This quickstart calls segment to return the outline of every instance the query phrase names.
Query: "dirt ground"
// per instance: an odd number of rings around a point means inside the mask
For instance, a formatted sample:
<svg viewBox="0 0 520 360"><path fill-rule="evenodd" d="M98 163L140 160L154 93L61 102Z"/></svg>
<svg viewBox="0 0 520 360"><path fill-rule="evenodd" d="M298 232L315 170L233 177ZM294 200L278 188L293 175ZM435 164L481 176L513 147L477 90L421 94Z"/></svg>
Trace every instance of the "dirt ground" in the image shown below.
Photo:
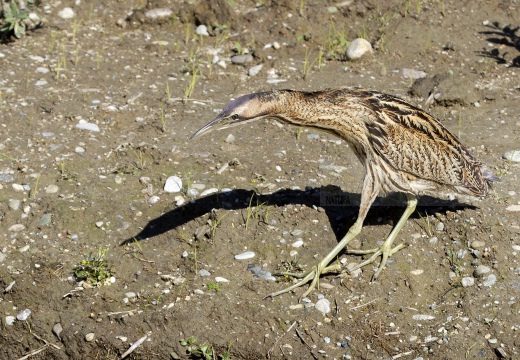
<svg viewBox="0 0 520 360"><path fill-rule="evenodd" d="M503 158L504 152L520 149L520 3L516 1L409 0L405 1L176 1L50 1L43 12L46 22L21 39L0 44L0 267L1 359L113 359L120 358L138 339L144 339L127 359L473 359L520 358L520 166ZM267 120L219 132L189 142L188 137L213 118L229 100L243 94L278 88L311 90L356 85L399 96L433 114L502 180L486 199L423 197L397 239L408 246L394 255L376 283L370 281L377 262L352 275L324 275L318 288L299 304L304 287L270 300L263 296L288 286L294 279L280 276L276 282L256 277L247 268L252 264L271 272L309 269L334 247L356 219L363 169L345 142L326 134ZM398 195L374 204L354 248L370 248L384 240L404 210ZM73 270L101 252L108 266L106 284L93 286L76 278ZM351 62L344 57L347 45L358 36L367 39L374 48L373 54ZM166 179L174 174L184 181L179 193L163 192ZM343 194L351 204L326 207L324 194ZM341 252L339 258L345 265L359 263L363 258ZM324 314L313 306L322 298L330 302L331 311ZM229 59L235 54L252 55L246 64L234 64ZM403 68L425 72L427 77L416 82ZM171 9L164 18L149 18L152 9ZM76 17L64 20L57 14L69 5ZM199 24L208 25L209 36L194 33ZM253 259L237 260L234 255L254 251ZM12 320L27 308L32 312L25 320ZM256 65L264 65L256 76L248 72Z"/></svg>

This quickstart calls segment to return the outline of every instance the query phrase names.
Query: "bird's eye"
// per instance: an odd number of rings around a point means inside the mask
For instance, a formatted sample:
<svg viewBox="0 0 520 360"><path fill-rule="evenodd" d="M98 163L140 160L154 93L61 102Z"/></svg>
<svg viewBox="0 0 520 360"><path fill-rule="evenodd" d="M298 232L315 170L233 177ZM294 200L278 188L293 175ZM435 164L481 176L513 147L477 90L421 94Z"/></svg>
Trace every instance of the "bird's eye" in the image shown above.
<svg viewBox="0 0 520 360"><path fill-rule="evenodd" d="M233 114L232 116L231 114L231 119L234 120L238 120L239 116L238 114Z"/></svg>

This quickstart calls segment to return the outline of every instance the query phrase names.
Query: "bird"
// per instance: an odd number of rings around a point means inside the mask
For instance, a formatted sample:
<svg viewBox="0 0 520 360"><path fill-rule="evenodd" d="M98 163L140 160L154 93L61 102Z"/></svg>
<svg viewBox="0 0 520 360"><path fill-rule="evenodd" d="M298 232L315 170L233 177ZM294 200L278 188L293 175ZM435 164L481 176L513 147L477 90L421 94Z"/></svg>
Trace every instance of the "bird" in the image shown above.
<svg viewBox="0 0 520 360"><path fill-rule="evenodd" d="M430 114L400 98L377 91L360 88L343 87L309 92L286 89L254 93L241 96L229 102L215 118L192 135L192 139L219 129L224 129L265 118L275 118L282 122L304 127L317 128L345 140L363 165L364 173L360 204L357 218L346 234L338 243L321 261L303 274L291 274L300 280L285 289L268 294L270 298L289 292L310 282L309 286L300 298L307 296L319 283L320 275L339 270L340 265L329 265L337 256L361 232L363 223L372 204L380 193L404 193L408 203L402 215L380 248L365 250L348 250L354 254L372 254L369 258L352 268L351 272L370 264L381 257L378 267L371 280L377 279L387 262L388 258L402 248L405 244L393 245L395 239L411 214L415 211L418 201L417 196L425 192L436 192L445 189L482 198L490 192L492 183L500 181L482 162L476 159L452 133Z"/></svg>

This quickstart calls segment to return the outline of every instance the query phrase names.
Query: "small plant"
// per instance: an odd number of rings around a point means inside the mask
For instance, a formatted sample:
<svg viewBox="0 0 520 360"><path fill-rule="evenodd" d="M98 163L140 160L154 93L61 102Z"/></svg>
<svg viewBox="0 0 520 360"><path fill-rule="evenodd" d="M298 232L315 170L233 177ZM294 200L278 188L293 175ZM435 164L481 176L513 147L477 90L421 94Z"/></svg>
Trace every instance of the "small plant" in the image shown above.
<svg viewBox="0 0 520 360"><path fill-rule="evenodd" d="M189 98L190 98L192 94L198 79L200 76L200 70L198 64L197 65L193 65L193 67L191 73L191 79L189 83L186 87L185 89L183 102L186 103L188 99Z"/></svg>
<svg viewBox="0 0 520 360"><path fill-rule="evenodd" d="M418 211L418 214L423 224L423 227L426 233L429 237L433 237L433 233L431 225L429 219L427 212L425 217L423 217Z"/></svg>
<svg viewBox="0 0 520 360"><path fill-rule="evenodd" d="M112 270L108 266L107 260L105 259L108 249L107 248L103 249L99 249L97 256L93 256L91 252L88 257L84 260L77 264L73 270L75 275L77 279L85 281L95 286L105 285L109 284L109 279L113 274Z"/></svg>
<svg viewBox="0 0 520 360"><path fill-rule="evenodd" d="M2 36L2 38L12 32L17 38L21 38L25 34L26 28L26 23L29 18L29 13L25 7L24 0L12 0L9 4L5 1L1 1L3 15L5 22L1 28L0 26L0 33ZM31 10L37 8L40 4L42 0L28 0L28 8Z"/></svg>
<svg viewBox="0 0 520 360"><path fill-rule="evenodd" d="M159 113L159 117L161 121L161 128L162 132L166 132L165 117L165 110L164 103L161 103L161 112Z"/></svg>
<svg viewBox="0 0 520 360"><path fill-rule="evenodd" d="M32 189L30 194L30 198L35 199L36 199L37 191L38 191L38 187L41 175L39 174L38 174L34 188Z"/></svg>
<svg viewBox="0 0 520 360"><path fill-rule="evenodd" d="M222 220L227 214L225 214L213 222L211 229L211 239L214 239L216 231L217 228L219 227Z"/></svg>
<svg viewBox="0 0 520 360"><path fill-rule="evenodd" d="M206 284L207 289L210 291L215 291L216 293L220 293L221 291L220 284L216 282L210 282Z"/></svg>
<svg viewBox="0 0 520 360"><path fill-rule="evenodd" d="M306 50L304 60L302 74L303 72L303 79L306 80L311 70L315 63L318 59L318 57L311 62L310 60L310 56L312 52L311 50L307 49Z"/></svg>
<svg viewBox="0 0 520 360"><path fill-rule="evenodd" d="M180 342L180 346L186 347L186 351L189 356L200 359L209 360L213 360L214 352L213 347L209 344L204 343L200 345L197 344L197 339L191 335L187 340L181 339Z"/></svg>

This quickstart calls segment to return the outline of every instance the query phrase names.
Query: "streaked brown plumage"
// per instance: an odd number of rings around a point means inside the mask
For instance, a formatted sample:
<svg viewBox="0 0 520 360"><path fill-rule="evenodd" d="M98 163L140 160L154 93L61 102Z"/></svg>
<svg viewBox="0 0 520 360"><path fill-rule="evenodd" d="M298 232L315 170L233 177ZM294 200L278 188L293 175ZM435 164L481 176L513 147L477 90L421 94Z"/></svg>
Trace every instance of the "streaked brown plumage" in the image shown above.
<svg viewBox="0 0 520 360"><path fill-rule="evenodd" d="M455 136L430 115L398 98L378 92L357 88L342 88L311 92L304 92L289 90L280 90L246 95L230 102L215 119L195 133L192 138L217 129L222 129L267 117L272 117L295 125L319 128L340 137L348 142L365 168L365 173L358 219L338 245L312 270L301 276L302 280L288 288L268 296L275 296L291 290L313 280L304 297L317 285L320 275L337 268L328 265L337 255L361 230L363 222L373 201L380 192L402 192L407 195L408 205L403 215L383 245L379 249L351 252L359 254L374 253L371 257L356 268L369 264L381 255L382 259L374 278L378 276L385 265L388 257L404 246L391 247L397 234L413 211L417 203L416 195L424 191L433 191L441 187L449 187L460 192L477 196L485 196L491 188L491 182L499 181L488 168L471 155Z"/></svg>

